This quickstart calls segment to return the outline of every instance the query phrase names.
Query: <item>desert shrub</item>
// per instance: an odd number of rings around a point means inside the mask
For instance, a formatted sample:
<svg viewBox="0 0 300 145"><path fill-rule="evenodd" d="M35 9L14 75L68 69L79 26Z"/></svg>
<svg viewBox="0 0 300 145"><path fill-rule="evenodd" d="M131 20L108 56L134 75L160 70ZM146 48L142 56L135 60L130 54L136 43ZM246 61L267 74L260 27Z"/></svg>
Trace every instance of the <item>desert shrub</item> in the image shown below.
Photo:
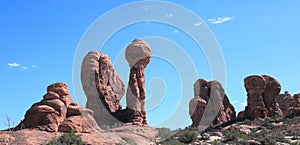
<svg viewBox="0 0 300 145"><path fill-rule="evenodd" d="M289 141L288 140L284 138L284 134L283 133L278 131L278 132L275 133L271 138L272 138L277 142L289 143Z"/></svg>
<svg viewBox="0 0 300 145"><path fill-rule="evenodd" d="M220 144L218 140L214 140L212 144L215 145L216 145Z"/></svg>
<svg viewBox="0 0 300 145"><path fill-rule="evenodd" d="M181 131L178 135L178 140L181 142L186 143L190 143L196 140L198 136L198 132L197 131L189 130L185 130Z"/></svg>
<svg viewBox="0 0 300 145"><path fill-rule="evenodd" d="M272 145L276 144L276 140L272 139L273 138L264 137L257 140L262 144L268 145Z"/></svg>
<svg viewBox="0 0 300 145"><path fill-rule="evenodd" d="M119 142L121 143L117 143L116 145L137 145L133 143Z"/></svg>
<svg viewBox="0 0 300 145"><path fill-rule="evenodd" d="M268 131L267 131L264 129L260 130L259 132L255 132L255 131L250 133L250 136L253 138L258 138L262 137L267 136L269 135Z"/></svg>
<svg viewBox="0 0 300 145"><path fill-rule="evenodd" d="M243 122L247 125L251 125L252 121L251 123L251 120L247 119Z"/></svg>
<svg viewBox="0 0 300 145"><path fill-rule="evenodd" d="M265 121L260 125L266 127L268 129L273 129L275 126L271 123L269 121Z"/></svg>
<svg viewBox="0 0 300 145"><path fill-rule="evenodd" d="M158 131L158 137L160 137L162 141L163 140L173 137L171 136L176 132L173 131L168 128L156 128Z"/></svg>
<svg viewBox="0 0 300 145"><path fill-rule="evenodd" d="M47 145L83 145L83 143L80 135L76 135L75 130L73 130L69 133L66 133L61 136L58 138L54 137Z"/></svg>
<svg viewBox="0 0 300 145"><path fill-rule="evenodd" d="M235 130L226 130L222 131L222 133L223 135L227 141L232 141L236 140L240 138L244 140L248 139L247 134L246 136L243 132Z"/></svg>
<svg viewBox="0 0 300 145"><path fill-rule="evenodd" d="M224 136L226 140L231 141L232 141L238 138L239 137L237 133L234 132L236 131L232 131L226 130L221 133L224 135Z"/></svg>
<svg viewBox="0 0 300 145"><path fill-rule="evenodd" d="M184 145L186 144L182 143L179 141L175 139L171 139L173 140L168 140L161 143L161 145Z"/></svg>
<svg viewBox="0 0 300 145"><path fill-rule="evenodd" d="M285 136L282 132L274 130L272 131L268 131L264 129L261 130L261 131L257 133L255 132L250 133L250 136L251 138L256 140L262 143L263 144L275 144L277 142L289 143L290 142L283 137Z"/></svg>
<svg viewBox="0 0 300 145"><path fill-rule="evenodd" d="M106 131L110 130L111 129L109 125L100 125L100 128Z"/></svg>

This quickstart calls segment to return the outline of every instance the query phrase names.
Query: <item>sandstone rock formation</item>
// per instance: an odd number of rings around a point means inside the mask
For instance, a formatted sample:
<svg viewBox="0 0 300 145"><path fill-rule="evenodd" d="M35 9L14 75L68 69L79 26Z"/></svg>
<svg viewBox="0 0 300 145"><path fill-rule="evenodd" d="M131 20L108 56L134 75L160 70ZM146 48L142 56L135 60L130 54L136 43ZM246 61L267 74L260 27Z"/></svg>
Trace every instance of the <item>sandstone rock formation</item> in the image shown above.
<svg viewBox="0 0 300 145"><path fill-rule="evenodd" d="M206 109L209 112L219 112L214 116L213 120L212 125L215 125L224 123L235 119L236 112L232 104L230 103L228 98L224 92L224 90L219 82L215 81L213 81L207 82L207 81L203 79L199 79L195 82L194 87L194 98L190 101L189 108L189 113L191 118L193 122L192 127L198 127ZM213 105L208 105L210 103ZM207 114L208 116L212 114Z"/></svg>
<svg viewBox="0 0 300 145"><path fill-rule="evenodd" d="M281 85L280 84L277 80L270 76L264 75L261 76L257 75L251 75L253 76L249 76L244 79L245 86L247 93L248 98L247 99L247 105L244 112L239 113L238 118L239 116L239 119L247 118L252 119L259 117L263 118L268 117L279 116L283 116L281 109L280 110L278 103L274 99L278 96L281 89Z"/></svg>
<svg viewBox="0 0 300 145"><path fill-rule="evenodd" d="M119 103L125 91L125 86L121 78L114 69L110 60L108 56L104 53L95 51L90 51L85 57L82 63L81 72L81 80L84 91L87 97L86 107L93 110L95 119L99 125L104 124L109 124L115 121L111 114L112 113L122 109L122 107Z"/></svg>
<svg viewBox="0 0 300 145"><path fill-rule="evenodd" d="M41 101L32 105L30 109L25 113L25 119L15 128L18 129L30 128L37 129L42 131L55 132L59 131L62 132L70 132L73 128L77 132L92 132L100 129L95 121L92 117L93 111L79 106L73 102L70 93L66 84L61 82L57 82L47 87L47 93L43 97Z"/></svg>
<svg viewBox="0 0 300 145"><path fill-rule="evenodd" d="M284 94L281 94L276 97L276 101L279 105L279 106L282 111L284 116L300 116L300 94L294 94L293 96L287 91L286 90Z"/></svg>
<svg viewBox="0 0 300 145"><path fill-rule="evenodd" d="M139 39L134 39L132 43L127 46L125 54L130 67L130 71L128 87L126 94L126 102L127 104L126 109L122 109L122 107L119 103L121 98L124 94L124 84L122 80L113 67L109 57L101 52L93 51L89 52L85 57L82 64L81 73L81 79L83 88L85 93L87 97L87 108L94 110L95 114L95 119L99 125L112 125L116 123L132 123L133 125L142 126L147 124L146 119L146 113L144 107L146 94L145 83L144 70L150 60L151 54L151 49L149 45L144 41Z"/></svg>
<svg viewBox="0 0 300 145"><path fill-rule="evenodd" d="M128 115L126 119L126 120L128 119L129 120L125 122L131 122L135 125L141 126L143 125L147 125L145 107L144 109L146 93L145 82L144 70L149 62L150 62L151 53L151 49L149 45L144 41L139 39L134 39L132 43L127 46L125 54L130 67L130 73L128 87L126 95L127 108L126 109Z"/></svg>

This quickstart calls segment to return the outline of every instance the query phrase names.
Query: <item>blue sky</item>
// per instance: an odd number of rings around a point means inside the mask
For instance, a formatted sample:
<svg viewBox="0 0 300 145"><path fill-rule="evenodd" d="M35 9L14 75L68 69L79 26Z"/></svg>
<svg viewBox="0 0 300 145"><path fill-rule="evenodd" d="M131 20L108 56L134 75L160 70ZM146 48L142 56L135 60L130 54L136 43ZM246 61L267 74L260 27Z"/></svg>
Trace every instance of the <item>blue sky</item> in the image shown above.
<svg viewBox="0 0 300 145"><path fill-rule="evenodd" d="M82 1L0 1L0 44L1 48L0 59L0 80L2 84L0 88L0 95L2 99L0 107L0 129L6 128L5 117L10 116L14 125L20 121L32 104L41 100L46 91L46 87L52 83L62 81L67 83L72 93L72 97L81 104L80 99L84 96L74 96L74 89L79 90L81 88L73 88L72 76L73 70L73 63L77 47L84 33L95 20L110 10L119 6L133 1L111 2L107 0L101 1L89 1L89 3ZM188 0L184 1L172 0L168 1L188 9L198 15L214 34L221 48L224 57L226 68L226 81L224 85L226 93L238 112L244 108L243 104L246 100L246 92L244 88L243 79L247 76L253 74L268 74L279 80L282 86L282 92L288 90L292 94L300 92L299 83L300 68L298 63L300 40L300 18L299 1L262 1L256 0L245 2L218 0L219 1ZM128 26L115 33L109 39L102 50L110 56L125 83L128 83L128 64L122 60L122 50L135 38L148 38L152 36L161 37L176 43L189 57L193 62L198 73L198 78L212 79L210 67L205 55L188 35L178 28L165 24L146 22ZM178 105L183 87L190 95L184 97L189 101L193 96L193 82L181 85L181 77L176 70L177 66L159 57L153 57L146 69L147 93L148 100L158 102L148 108L148 122L154 126L162 126L161 122L168 119ZM165 17L173 17L177 19L185 19L167 12ZM171 123L165 127L179 127ZM190 27L197 27L203 24L196 23ZM186 105L185 116L188 113ZM88 48L97 50L101 48ZM175 60L181 61L181 57Z"/></svg>

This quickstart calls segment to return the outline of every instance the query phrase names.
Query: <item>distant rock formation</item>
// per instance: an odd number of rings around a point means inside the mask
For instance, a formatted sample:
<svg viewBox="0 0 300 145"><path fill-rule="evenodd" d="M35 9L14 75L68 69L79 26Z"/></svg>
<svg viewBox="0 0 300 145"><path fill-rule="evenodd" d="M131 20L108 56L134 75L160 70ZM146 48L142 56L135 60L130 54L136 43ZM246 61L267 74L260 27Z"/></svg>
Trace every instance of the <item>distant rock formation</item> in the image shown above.
<svg viewBox="0 0 300 145"><path fill-rule="evenodd" d="M216 81L212 81L208 82L206 80L202 79L198 79L194 84L194 98L190 101L189 106L189 113L191 118L193 122L192 127L198 127L206 109L208 109L210 113L211 112L218 112L217 115L211 125L215 125L224 123L235 119L236 112L232 104L231 104L220 83ZM207 104L211 103L214 105L209 105ZM208 106L213 106L209 109ZM212 99L209 98L214 98ZM210 115L212 114L207 114Z"/></svg>
<svg viewBox="0 0 300 145"><path fill-rule="evenodd" d="M82 63L81 72L81 80L84 91L86 95L87 99L86 107L94 111L94 116L96 120L99 125L104 124L109 124L115 121L111 114L117 111L122 109L122 107L119 103L124 94L125 90L125 86L121 78L118 74L114 69L109 57L105 53L94 51L90 51L85 57Z"/></svg>
<svg viewBox="0 0 300 145"><path fill-rule="evenodd" d="M25 118L16 128L17 130L27 128L31 128L49 132L70 132L73 128L77 132L85 133L90 132L99 131L100 129L92 116L94 111L79 106L73 102L70 93L66 84L62 82L58 82L51 85L47 87L47 93L43 97L41 101L32 105L30 109L25 113Z"/></svg>
<svg viewBox="0 0 300 145"><path fill-rule="evenodd" d="M279 106L282 111L284 116L300 116L300 94L294 94L292 97L290 93L287 91L286 90L284 94L281 94L276 97L276 101L279 105Z"/></svg>
<svg viewBox="0 0 300 145"><path fill-rule="evenodd" d="M240 112L238 116L238 119L245 119L243 118L253 119L259 117L261 118L278 116L279 117L283 116L281 109L280 109L278 104L275 100L276 98L279 94L281 89L281 85L280 84L277 80L270 76L266 75L258 76L260 75L253 75L245 78L244 81L245 86L247 93L248 98L247 99L247 106L245 107L245 111Z"/></svg>
<svg viewBox="0 0 300 145"><path fill-rule="evenodd" d="M111 125L115 123L120 121L123 123L131 123L134 125L140 126L147 125L146 117L146 113L144 107L146 94L145 83L144 70L150 60L151 54L151 49L149 45L144 41L139 39L134 39L132 43L127 46L125 54L130 67L130 71L128 87L126 95L126 102L127 104L126 109L122 109L122 107L119 103L121 98L124 94L125 87L123 81L114 69L110 60L109 57L101 52L93 51L89 52L85 57L82 64L81 73L81 79L83 88L85 93L87 97L87 108L94 110L95 114L95 118L99 125Z"/></svg>

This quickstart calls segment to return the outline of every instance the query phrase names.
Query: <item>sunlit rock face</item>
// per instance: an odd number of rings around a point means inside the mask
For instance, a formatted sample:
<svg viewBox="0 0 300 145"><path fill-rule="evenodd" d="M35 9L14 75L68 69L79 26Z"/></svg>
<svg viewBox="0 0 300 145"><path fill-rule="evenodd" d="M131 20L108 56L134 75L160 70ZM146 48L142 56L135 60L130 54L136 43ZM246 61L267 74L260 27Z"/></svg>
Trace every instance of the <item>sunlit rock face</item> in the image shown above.
<svg viewBox="0 0 300 145"><path fill-rule="evenodd" d="M208 118L209 117L215 117L211 119L214 121L210 125L215 125L224 123L235 119L236 112L233 106L229 101L228 97L227 96L224 92L224 90L220 83L216 81L212 81L208 82L206 80L202 79L198 79L194 84L194 98L190 101L189 108L189 113L191 118L193 122L191 127L198 127L202 118L204 117ZM218 112L215 116L211 116L212 114L210 113L205 116L204 111L209 112ZM208 103L212 103L209 106Z"/></svg>
<svg viewBox="0 0 300 145"><path fill-rule="evenodd" d="M66 84L62 82L58 82L51 85L47 87L47 93L43 97L41 101L32 105L30 109L26 112L24 120L16 127L16 130L27 128L36 129L43 131L52 132L69 132L74 129L76 132L87 133L97 131L101 131L93 117L93 111L79 106L75 103L73 103L69 90Z"/></svg>
<svg viewBox="0 0 300 145"><path fill-rule="evenodd" d="M151 55L151 49L149 45L144 41L140 39L135 39L126 47L125 57L130 67L130 70L128 86L126 94L126 108L122 110L122 106L119 104L122 96L124 95L125 90L125 86L121 78L118 74L114 69L112 64L108 56L102 52L92 51L87 54L84 59L82 64L81 71L81 80L84 91L87 97L87 108L93 109L95 113L94 116L99 125L100 124L111 125L115 123L130 123L134 125L140 126L147 125L146 117L145 104L146 93L145 84L145 77L144 70L150 61Z"/></svg>
<svg viewBox="0 0 300 145"><path fill-rule="evenodd" d="M241 119L246 119L244 118L253 119L259 117L261 118L279 116L279 117L284 115L283 114L278 104L275 99L279 95L281 88L281 86L279 82L274 78L270 76L266 75L258 76L260 75L253 75L249 76L244 79L244 83L247 93L247 106L245 107L245 111L239 113L238 118Z"/></svg>
<svg viewBox="0 0 300 145"><path fill-rule="evenodd" d="M127 117L128 121L125 122L131 122L135 125L140 126L147 125L146 116L146 112L144 107L145 105L146 92L145 83L145 77L144 70L149 62L150 62L151 53L151 49L149 45L144 41L139 39L134 39L132 43L127 46L125 54L126 60L128 61L130 68L130 72L128 86L126 96L127 108L126 108L128 116Z"/></svg>
<svg viewBox="0 0 300 145"><path fill-rule="evenodd" d="M98 124L109 124L112 122L116 121L116 119L112 117L112 113L122 109L122 107L119 103L125 92L125 86L122 79L114 69L109 56L101 52L95 51L90 51L85 57L82 63L81 72L81 80L82 84L87 100L86 107L94 111L94 116Z"/></svg>

